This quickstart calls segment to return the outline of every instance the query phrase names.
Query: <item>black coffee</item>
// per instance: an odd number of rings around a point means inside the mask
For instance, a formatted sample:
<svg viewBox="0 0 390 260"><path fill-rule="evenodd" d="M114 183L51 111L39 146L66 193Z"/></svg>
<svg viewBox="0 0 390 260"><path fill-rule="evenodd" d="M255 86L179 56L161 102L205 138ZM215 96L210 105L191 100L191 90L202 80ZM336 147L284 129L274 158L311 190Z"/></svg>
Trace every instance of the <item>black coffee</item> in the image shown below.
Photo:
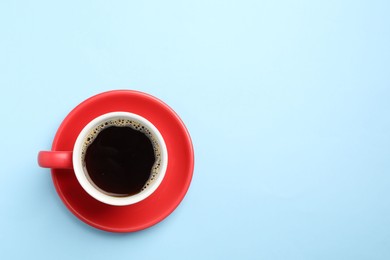
<svg viewBox="0 0 390 260"><path fill-rule="evenodd" d="M149 131L141 125L134 123L128 123L128 127L123 119L104 123L100 126L87 138L84 157L85 168L91 181L99 188L109 194L115 196L127 196L136 194L143 190L151 179L155 177L154 171L157 167L153 167L156 161L155 153L156 149L155 145L148 135ZM133 122L128 120L126 122Z"/></svg>

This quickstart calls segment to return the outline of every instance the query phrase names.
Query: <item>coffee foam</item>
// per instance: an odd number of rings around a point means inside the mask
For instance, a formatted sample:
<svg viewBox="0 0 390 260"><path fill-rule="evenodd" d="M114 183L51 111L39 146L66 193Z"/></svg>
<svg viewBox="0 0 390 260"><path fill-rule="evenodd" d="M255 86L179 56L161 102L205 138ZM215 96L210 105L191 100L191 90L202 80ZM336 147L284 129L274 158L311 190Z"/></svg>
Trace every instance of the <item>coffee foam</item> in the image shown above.
<svg viewBox="0 0 390 260"><path fill-rule="evenodd" d="M152 167L149 179L145 184L141 190L141 192L154 182L157 177L158 176L161 164L161 150L159 145L156 139L148 128L142 124L136 121L127 119L118 118L118 119L109 120L102 123L97 126L92 130L90 132L85 138L82 149L82 163L84 171L87 172L85 162L85 156L87 149L93 142L100 132L105 129L112 126L119 127L129 127L140 132L144 133L150 140L152 144L154 152L155 158L155 162ZM89 181L96 187L96 185L91 181L87 173Z"/></svg>

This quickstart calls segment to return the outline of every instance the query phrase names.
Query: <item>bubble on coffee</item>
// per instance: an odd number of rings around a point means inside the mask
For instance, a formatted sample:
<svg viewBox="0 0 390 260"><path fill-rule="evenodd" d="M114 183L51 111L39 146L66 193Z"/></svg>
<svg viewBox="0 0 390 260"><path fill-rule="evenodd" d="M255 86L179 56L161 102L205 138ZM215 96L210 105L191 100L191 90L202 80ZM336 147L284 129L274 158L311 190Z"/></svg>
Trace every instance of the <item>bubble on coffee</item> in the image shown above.
<svg viewBox="0 0 390 260"><path fill-rule="evenodd" d="M111 127L118 127L123 128L127 127L137 131L145 135L150 141L154 154L154 163L151 168L149 175L149 177L140 190L137 192L135 194L143 191L151 185L156 179L160 171L161 161L161 150L158 142L155 137L150 130L144 125L134 120L127 119L123 118L119 118L106 121L93 128L90 132L86 137L82 149L82 162L84 171L86 171L89 181L97 188L107 194L117 196L128 196L133 194L114 194L103 189L98 185L91 180L91 177L87 169L86 160L86 156L88 149L94 142L102 131L107 129Z"/></svg>

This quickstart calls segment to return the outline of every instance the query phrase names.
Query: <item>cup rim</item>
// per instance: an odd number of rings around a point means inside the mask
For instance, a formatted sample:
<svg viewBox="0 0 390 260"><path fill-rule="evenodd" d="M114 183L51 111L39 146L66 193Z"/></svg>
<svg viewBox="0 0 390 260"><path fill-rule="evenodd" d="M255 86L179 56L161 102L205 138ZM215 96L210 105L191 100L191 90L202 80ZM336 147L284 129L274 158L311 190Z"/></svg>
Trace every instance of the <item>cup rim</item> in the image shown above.
<svg viewBox="0 0 390 260"><path fill-rule="evenodd" d="M106 204L117 206L125 206L137 203L145 199L153 193L160 185L165 175L168 162L168 154L165 142L159 130L148 120L140 115L128 112L117 111L115 112L110 112L99 116L90 121L82 130L79 134L74 145L72 158L75 175L82 188L91 196L97 200ZM82 149L85 139L92 129L97 126L102 122L117 118L121 118L130 119L134 121L137 121L149 128L159 145L161 152L161 158L160 171L155 180L144 190L134 195L123 197L114 197L100 191L95 187L92 184L88 179L83 169L81 156L82 154Z"/></svg>

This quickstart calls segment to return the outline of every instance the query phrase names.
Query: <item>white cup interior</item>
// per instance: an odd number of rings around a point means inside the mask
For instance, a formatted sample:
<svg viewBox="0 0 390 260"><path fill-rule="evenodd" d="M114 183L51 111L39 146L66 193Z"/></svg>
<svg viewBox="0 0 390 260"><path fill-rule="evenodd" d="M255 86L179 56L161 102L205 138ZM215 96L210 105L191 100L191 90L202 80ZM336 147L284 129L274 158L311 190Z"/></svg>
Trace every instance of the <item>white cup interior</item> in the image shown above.
<svg viewBox="0 0 390 260"><path fill-rule="evenodd" d="M150 121L139 115L127 112L113 112L104 114L94 119L85 126L78 136L75 143L73 151L73 167L78 181L85 191L95 199L110 205L121 206L130 205L142 201L153 193L161 183L165 175L168 162L168 155L166 145L162 136L158 130ZM90 179L83 166L82 150L87 137L94 129L103 123L111 120L115 120L117 119L126 119L134 121L149 129L149 130L157 142L160 149L161 161L158 173L153 181L140 192L134 195L123 197L119 197L111 195L99 189Z"/></svg>

